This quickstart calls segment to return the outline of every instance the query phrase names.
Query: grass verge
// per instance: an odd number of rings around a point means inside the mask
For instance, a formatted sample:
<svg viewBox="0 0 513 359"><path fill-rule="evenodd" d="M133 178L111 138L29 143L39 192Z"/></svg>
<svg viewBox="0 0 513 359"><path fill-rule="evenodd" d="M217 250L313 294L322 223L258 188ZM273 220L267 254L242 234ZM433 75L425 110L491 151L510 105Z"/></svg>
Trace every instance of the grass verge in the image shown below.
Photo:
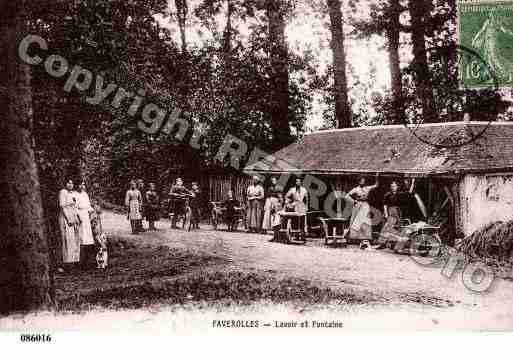
<svg viewBox="0 0 513 359"><path fill-rule="evenodd" d="M119 238L111 238L109 251L111 264L107 270L76 270L56 275L58 309L62 311L87 311L95 308L122 309L132 309L161 304L169 305L205 302L220 304L224 306L237 305L249 305L261 300L278 303L289 302L297 302L303 305L335 303L368 303L373 300L368 296L341 292L319 287L307 280L295 278L284 278L278 279L275 275L253 271L236 270L228 268L229 260L221 258L164 246L141 245L136 239Z"/></svg>

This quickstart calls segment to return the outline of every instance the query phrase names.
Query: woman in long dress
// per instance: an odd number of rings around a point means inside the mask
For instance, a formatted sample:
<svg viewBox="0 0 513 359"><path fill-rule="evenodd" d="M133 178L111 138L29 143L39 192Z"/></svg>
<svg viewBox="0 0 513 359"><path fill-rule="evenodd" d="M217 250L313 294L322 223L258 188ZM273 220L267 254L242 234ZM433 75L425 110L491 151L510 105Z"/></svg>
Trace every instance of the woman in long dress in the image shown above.
<svg viewBox="0 0 513 359"><path fill-rule="evenodd" d="M126 193L125 200L125 204L127 208L128 212L128 218L131 224L132 234L138 234L140 229L139 222L142 218L141 212L142 196L140 192L137 188L136 182L131 180L130 185L130 189Z"/></svg>
<svg viewBox="0 0 513 359"><path fill-rule="evenodd" d="M78 192L76 192L76 202L78 211L78 215L80 219L79 232L81 247L81 255L82 259L81 261L85 267L93 266L92 265L95 255L95 245L91 224L90 214L94 211L91 205L90 199L86 191L86 183L81 181Z"/></svg>
<svg viewBox="0 0 513 359"><path fill-rule="evenodd" d="M58 217L61 234L62 244L62 259L63 265L68 267L79 262L80 260L80 240L79 231L80 219L78 213L76 202L75 193L73 190L73 181L67 180L65 186L66 187L59 192L59 217ZM59 271L63 272L63 269L59 267Z"/></svg>
<svg viewBox="0 0 513 359"><path fill-rule="evenodd" d="M303 223L301 227L305 234L307 231L307 224L306 217L309 206L309 199L308 192L302 184L302 179L298 176L295 181L295 186L291 187L287 193L286 196L287 199L291 200L294 206L294 211L299 215L303 216Z"/></svg>
<svg viewBox="0 0 513 359"><path fill-rule="evenodd" d="M254 175L252 184L247 188L247 195L248 207L247 211L248 231L257 233L261 231L262 221L262 204L264 197L264 188L260 185L260 181L258 177Z"/></svg>
<svg viewBox="0 0 513 359"><path fill-rule="evenodd" d="M377 176L375 185L366 186L366 181L363 177L359 179L359 184L348 193L347 197L354 201L351 217L349 231L349 238L353 240L372 240L372 226L370 214L370 206L368 202L369 193L373 189L378 187L378 181Z"/></svg>
<svg viewBox="0 0 513 359"><path fill-rule="evenodd" d="M140 207L141 219L137 221L137 227L139 232L143 232L145 231L143 223L143 219L144 219L146 214L145 205L146 205L144 196L145 192L144 188L145 186L144 182L141 178L136 181L137 190L138 189L141 195Z"/></svg>
<svg viewBox="0 0 513 359"><path fill-rule="evenodd" d="M146 218L149 224L149 230L156 230L155 222L159 220L159 216L160 202L159 197L155 189L155 184L150 182L149 189L145 195L145 202Z"/></svg>
<svg viewBox="0 0 513 359"><path fill-rule="evenodd" d="M385 194L384 199L384 217L386 221L381 231L379 242L381 246L385 244L389 238L390 234L395 235L399 235L400 229L399 231L400 220L402 215L402 211L401 207L403 200L403 194L399 191L399 187L397 181L393 181L390 186L390 191Z"/></svg>
<svg viewBox="0 0 513 359"><path fill-rule="evenodd" d="M262 227L263 231L267 231L273 229L272 220L272 208L277 204L278 200L278 194L282 192L282 190L277 184L277 178L272 176L271 181L271 185L267 191L267 197L265 201Z"/></svg>
<svg viewBox="0 0 513 359"><path fill-rule="evenodd" d="M308 192L302 184L302 180L298 177L295 181L295 186L290 188L286 195L286 198L290 198L294 205L296 212L301 214L306 215L309 205L309 201Z"/></svg>

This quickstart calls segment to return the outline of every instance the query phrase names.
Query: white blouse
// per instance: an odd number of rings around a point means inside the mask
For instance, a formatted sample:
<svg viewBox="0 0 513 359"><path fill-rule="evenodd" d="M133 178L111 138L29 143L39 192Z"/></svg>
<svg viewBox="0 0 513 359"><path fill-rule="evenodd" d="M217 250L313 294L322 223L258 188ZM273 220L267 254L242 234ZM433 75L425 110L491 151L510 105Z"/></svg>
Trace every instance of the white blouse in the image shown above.
<svg viewBox="0 0 513 359"><path fill-rule="evenodd" d="M260 200L264 199L264 190L262 186L260 185L250 185L247 189L247 196L248 200L256 200L254 199Z"/></svg>
<svg viewBox="0 0 513 359"><path fill-rule="evenodd" d="M84 191L80 191L82 192L75 192L76 203L78 208L84 210L84 209L91 210L92 210L92 208L88 194Z"/></svg>
<svg viewBox="0 0 513 359"><path fill-rule="evenodd" d="M59 193L59 206L62 208L70 206L73 206L75 203L75 197L74 192L71 191L71 192L66 189L62 189Z"/></svg>

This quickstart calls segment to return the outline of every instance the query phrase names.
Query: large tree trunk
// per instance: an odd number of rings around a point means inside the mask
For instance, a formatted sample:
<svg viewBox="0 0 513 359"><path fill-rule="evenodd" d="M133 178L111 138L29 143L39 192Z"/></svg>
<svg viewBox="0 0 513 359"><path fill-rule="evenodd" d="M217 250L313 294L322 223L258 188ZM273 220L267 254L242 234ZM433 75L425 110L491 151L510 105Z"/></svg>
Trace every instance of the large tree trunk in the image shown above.
<svg viewBox="0 0 513 359"><path fill-rule="evenodd" d="M23 36L27 34L25 12L25 0L4 2L0 7L0 39L2 51L0 83L2 109L0 127L0 155L1 159L0 188L2 202L1 206L0 257L0 312L5 313L20 310L33 310L51 305L50 265L48 246L45 230L38 175L33 146L32 127L32 104L29 66L21 62L17 55L17 48Z"/></svg>
<svg viewBox="0 0 513 359"><path fill-rule="evenodd" d="M388 27L386 31L389 62L391 78L391 85L393 101L393 115L392 124L401 124L404 116L404 108L402 96L402 78L401 74L399 50L400 44L400 20L401 8L399 0L390 0L389 9L387 13L389 21Z"/></svg>
<svg viewBox="0 0 513 359"><path fill-rule="evenodd" d="M184 54L187 50L186 29L186 22L188 14L188 7L187 0L175 0L175 4L177 11L177 15L180 34L181 38L182 51Z"/></svg>
<svg viewBox="0 0 513 359"><path fill-rule="evenodd" d="M409 8L411 19L413 55L414 54L413 65L416 81L416 94L422 105L422 122L437 122L437 118L433 108L433 91L431 83L426 50L425 35L425 25L424 16L428 14L427 0L409 0Z"/></svg>
<svg viewBox="0 0 513 359"><path fill-rule="evenodd" d="M268 22L271 66L271 76L269 94L270 113L273 133L273 148L277 149L285 146L291 143L292 139L289 121L289 93L288 50L286 42L285 33L286 24L285 19L285 6L282 0L268 0L266 3L266 14L268 18Z"/></svg>
<svg viewBox="0 0 513 359"><path fill-rule="evenodd" d="M333 57L334 79L335 111L335 116L338 128L347 128L351 127L351 119L352 115L347 92L346 63L346 58L344 46L343 18L341 10L341 0L327 0L331 26L331 44Z"/></svg>

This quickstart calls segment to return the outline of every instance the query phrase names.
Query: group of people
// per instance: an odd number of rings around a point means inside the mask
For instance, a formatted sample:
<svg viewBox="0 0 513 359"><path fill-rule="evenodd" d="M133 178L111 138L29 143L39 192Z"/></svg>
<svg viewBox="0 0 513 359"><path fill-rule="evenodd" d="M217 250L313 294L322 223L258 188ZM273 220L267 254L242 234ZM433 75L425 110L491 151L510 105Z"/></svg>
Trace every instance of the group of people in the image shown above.
<svg viewBox="0 0 513 359"><path fill-rule="evenodd" d="M150 183L147 191L145 191L144 181L140 179L139 180L130 182L130 186L125 195L125 205L127 209L127 217L130 222L132 233L137 234L146 230L143 225L143 220L144 218L149 222L148 230L156 230L155 223L160 219L160 199L154 183Z"/></svg>
<svg viewBox="0 0 513 359"><path fill-rule="evenodd" d="M98 206L93 207L86 191L86 185L84 181L80 182L77 190L74 189L74 182L70 179L65 182L64 188L60 191L58 196L59 214L58 218L61 235L61 253L58 270L60 273L79 264L86 268L95 263L96 252L95 241L102 232L100 214L100 210Z"/></svg>
<svg viewBox="0 0 513 359"><path fill-rule="evenodd" d="M350 217L347 237L354 240L372 240L373 227L382 226L381 231L397 233L401 219L409 219L415 221L426 217L425 211L418 195L414 193L414 182L405 181L402 188L397 180L390 183L390 189L384 196L380 195L378 175L376 179L375 184L369 185L363 176L358 181L358 185L351 190L344 198L345 206L350 206ZM259 178L255 176L247 190L247 224L250 232L265 233L269 230L275 232L277 227L281 224L280 214L282 211L295 212L300 215L306 215L309 203L308 192L303 185L300 177L296 178L295 185L284 194L283 188L278 186L276 177L271 177L271 184L265 191ZM373 215L377 218L384 218L386 223L373 223ZM372 197L381 197L379 201ZM381 213L372 213L373 209ZM378 206L375 202L380 202Z"/></svg>
<svg viewBox="0 0 513 359"><path fill-rule="evenodd" d="M157 192L155 183L150 183L147 192L145 190L144 180L130 181L130 186L125 195L125 205L127 209L127 217L130 222L133 235L146 231L143 224L144 218L148 223L148 230L152 231L157 230L156 225L160 218L162 205L161 198ZM199 229L200 211L200 205L199 200L201 193L199 186L197 182L192 182L191 190L185 188L182 178L177 178L171 188L169 194L170 200L168 210L171 220L171 228L177 228L177 220L185 214L186 206L186 201L189 200L189 205L192 212L191 220L193 228Z"/></svg>
<svg viewBox="0 0 513 359"><path fill-rule="evenodd" d="M276 233L276 229L281 223L280 213L283 211L290 212L295 212L301 215L306 215L308 207L308 192L302 184L302 179L298 176L295 181L295 185L284 194L284 190L282 186L278 185L278 179L272 176L270 186L265 191L258 176L253 176L251 185L247 189L246 193L247 199L247 215L246 219L249 232L260 233L266 233L270 230Z"/></svg>
<svg viewBox="0 0 513 359"><path fill-rule="evenodd" d="M201 191L198 182L192 182L190 190L185 187L182 178L177 178L171 188L169 194L171 200L169 204L169 210L171 221L171 228L177 228L176 224L179 218L185 216L187 208L186 204L189 200L189 207L191 211L191 225L193 229L199 229L199 224L201 215L200 210L200 203Z"/></svg>
<svg viewBox="0 0 513 359"><path fill-rule="evenodd" d="M274 234L281 224L280 212L294 212L299 215L306 215L309 207L309 198L307 189L302 185L302 178L296 177L294 186L285 192L283 187L279 185L277 177L271 177L269 186L265 189L259 176L254 176L246 191L246 221L248 232L259 233L266 233L271 230ZM160 218L161 202L154 183L150 183L147 191L144 190L144 180L130 181L130 187L125 196L125 203L133 234L145 231L143 224L144 218L149 222L149 230L156 230L155 224ZM374 225L371 220L373 204L370 197L379 186L378 176L375 183L367 186L366 178L361 177L356 185L345 197L346 204L351 206L351 215L348 231L348 237L357 240L371 240ZM184 216L188 205L191 212L191 227L198 229L201 215L201 191L197 182L192 182L190 190L186 188L181 178L177 178L169 191L169 212L171 220L171 228L177 228L177 220ZM386 222L381 231L396 231L401 218L411 217L411 212L413 197L413 184L408 188L401 188L397 181L393 181L390 186L390 190L382 198L382 204L377 208L384 216ZM234 193L230 190L223 204L225 211L225 217L230 231L235 228L236 212L241 209L241 202L234 198ZM89 201L84 187L76 196L80 215L85 216L84 209ZM89 243L87 235L84 243ZM65 203L67 197L63 197Z"/></svg>
<svg viewBox="0 0 513 359"><path fill-rule="evenodd" d="M372 185L367 185L365 177L360 178L358 186L354 188L348 193L346 198L352 202L352 212L349 227L349 238L357 240L373 240L372 233L373 226L377 226L381 225L380 220L373 224L372 217L372 208L379 210L379 214L375 213L376 217L381 218L381 214L385 222L380 230L382 234L379 238L386 238L386 234L390 233L394 233L398 234L401 219L406 219L413 221L424 219L427 215L419 196L414 191L414 181L410 182L406 179L402 188L396 180L390 182L390 190L382 197L382 206L376 206L376 203L370 204L370 196L374 190L378 189L379 183L377 175L376 182Z"/></svg>

